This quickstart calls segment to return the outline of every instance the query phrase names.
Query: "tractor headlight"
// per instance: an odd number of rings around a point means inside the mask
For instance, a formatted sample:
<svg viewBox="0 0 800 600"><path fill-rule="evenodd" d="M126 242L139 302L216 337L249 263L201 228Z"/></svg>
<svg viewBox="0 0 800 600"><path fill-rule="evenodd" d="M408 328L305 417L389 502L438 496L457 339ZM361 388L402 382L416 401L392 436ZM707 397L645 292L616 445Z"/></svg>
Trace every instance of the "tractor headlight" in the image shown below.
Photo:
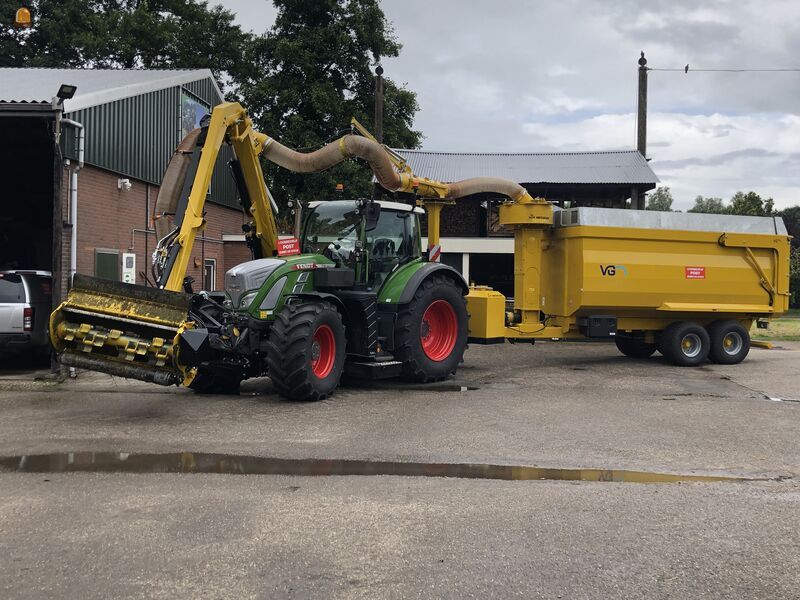
<svg viewBox="0 0 800 600"><path fill-rule="evenodd" d="M258 293L258 289L245 294L240 298L239 305L240 308L247 308L252 302L255 298Z"/></svg>

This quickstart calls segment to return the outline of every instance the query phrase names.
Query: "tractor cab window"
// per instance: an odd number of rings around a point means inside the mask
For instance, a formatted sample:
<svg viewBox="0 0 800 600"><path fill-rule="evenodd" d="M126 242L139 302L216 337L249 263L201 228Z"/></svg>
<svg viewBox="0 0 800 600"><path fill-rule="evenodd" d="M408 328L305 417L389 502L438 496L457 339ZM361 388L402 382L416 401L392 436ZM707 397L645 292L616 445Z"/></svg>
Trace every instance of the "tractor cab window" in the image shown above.
<svg viewBox="0 0 800 600"><path fill-rule="evenodd" d="M339 266L352 266L354 259L354 252L361 228L362 218L356 202L339 202L320 203L311 210L305 222L305 227L303 235L303 252L321 254L331 259Z"/></svg>
<svg viewBox="0 0 800 600"><path fill-rule="evenodd" d="M395 267L419 256L419 241L416 215L411 211L382 210L377 226L374 229L366 232L366 248L369 259L369 278L371 287L378 289Z"/></svg>

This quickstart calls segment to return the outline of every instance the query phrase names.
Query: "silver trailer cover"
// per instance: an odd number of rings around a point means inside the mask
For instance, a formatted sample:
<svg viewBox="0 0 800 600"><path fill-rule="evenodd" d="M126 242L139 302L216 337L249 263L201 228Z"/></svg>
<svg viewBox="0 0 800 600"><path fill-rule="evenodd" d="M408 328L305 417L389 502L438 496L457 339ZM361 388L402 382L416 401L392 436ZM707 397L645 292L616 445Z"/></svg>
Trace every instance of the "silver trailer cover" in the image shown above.
<svg viewBox="0 0 800 600"><path fill-rule="evenodd" d="M581 226L598 226L672 230L741 233L789 235L781 217L764 217L714 214L668 212L590 207L579 207L554 211L554 225L558 227Z"/></svg>

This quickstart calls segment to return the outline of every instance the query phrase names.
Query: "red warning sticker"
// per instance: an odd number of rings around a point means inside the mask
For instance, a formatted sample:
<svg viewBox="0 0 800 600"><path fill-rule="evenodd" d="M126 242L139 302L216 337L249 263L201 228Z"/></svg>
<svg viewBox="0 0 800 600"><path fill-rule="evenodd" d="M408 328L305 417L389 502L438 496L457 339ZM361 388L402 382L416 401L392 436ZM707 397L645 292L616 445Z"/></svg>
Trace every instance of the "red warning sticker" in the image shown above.
<svg viewBox="0 0 800 600"><path fill-rule="evenodd" d="M277 241L277 248L276 248L278 256L294 255L300 254L300 242L295 236L290 238L279 238Z"/></svg>
<svg viewBox="0 0 800 600"><path fill-rule="evenodd" d="M691 266L693 267L685 266L685 279L705 279L706 277L705 267L701 267Z"/></svg>

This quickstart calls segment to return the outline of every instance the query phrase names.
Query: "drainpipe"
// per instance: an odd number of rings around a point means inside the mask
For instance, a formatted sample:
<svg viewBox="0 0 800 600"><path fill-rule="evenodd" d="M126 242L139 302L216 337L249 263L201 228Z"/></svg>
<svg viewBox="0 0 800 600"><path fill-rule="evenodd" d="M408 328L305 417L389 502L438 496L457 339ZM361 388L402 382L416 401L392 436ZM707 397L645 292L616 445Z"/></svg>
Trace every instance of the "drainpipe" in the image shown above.
<svg viewBox="0 0 800 600"><path fill-rule="evenodd" d="M78 165L70 170L70 222L72 226L71 231L70 256L70 283L72 280L72 276L77 272L77 222L78 218L77 205L77 196L78 172L84 167L84 125L71 119L63 118L61 122L72 126L78 129L79 133Z"/></svg>

